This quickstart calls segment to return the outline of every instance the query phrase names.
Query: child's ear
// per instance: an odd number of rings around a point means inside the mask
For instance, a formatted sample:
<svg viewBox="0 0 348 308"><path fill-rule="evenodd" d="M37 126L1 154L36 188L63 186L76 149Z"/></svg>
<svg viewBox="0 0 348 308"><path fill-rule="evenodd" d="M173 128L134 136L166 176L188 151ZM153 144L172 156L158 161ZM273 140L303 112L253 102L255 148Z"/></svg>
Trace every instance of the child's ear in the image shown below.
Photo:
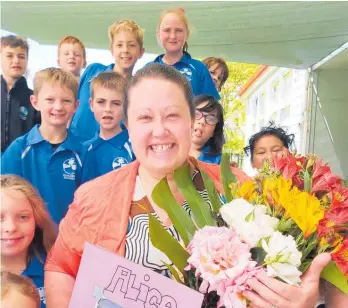
<svg viewBox="0 0 348 308"><path fill-rule="evenodd" d="M89 100L90 107L92 112L94 112L93 108L94 106L92 96Z"/></svg>
<svg viewBox="0 0 348 308"><path fill-rule="evenodd" d="M82 68L86 68L87 64L87 62L88 61L84 60L84 64L83 64Z"/></svg>
<svg viewBox="0 0 348 308"><path fill-rule="evenodd" d="M74 112L76 112L77 109L79 105L79 100L76 100Z"/></svg>
<svg viewBox="0 0 348 308"><path fill-rule="evenodd" d="M59 58L57 58L57 64L60 68L61 67Z"/></svg>
<svg viewBox="0 0 348 308"><path fill-rule="evenodd" d="M30 97L30 101L35 110L40 111L38 104L38 101L36 96L35 95L31 95Z"/></svg>
<svg viewBox="0 0 348 308"><path fill-rule="evenodd" d="M145 49L146 48L141 48L140 53L140 57L138 58L140 58L144 55Z"/></svg>

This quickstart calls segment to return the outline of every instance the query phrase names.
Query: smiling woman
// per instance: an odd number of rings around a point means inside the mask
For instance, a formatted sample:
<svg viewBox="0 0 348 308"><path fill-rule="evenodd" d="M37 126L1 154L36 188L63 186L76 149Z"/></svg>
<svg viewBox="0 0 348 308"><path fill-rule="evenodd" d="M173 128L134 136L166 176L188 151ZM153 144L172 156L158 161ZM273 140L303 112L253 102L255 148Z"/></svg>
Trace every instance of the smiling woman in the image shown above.
<svg viewBox="0 0 348 308"><path fill-rule="evenodd" d="M68 307L80 263L85 242L89 242L116 253L153 270L169 275L162 260L171 263L160 250L154 247L149 239L149 217L159 220L176 240L181 241L180 236L174 227L165 211L160 208L152 198L152 191L164 176L172 193L177 202L190 214L190 207L179 191L173 178L173 173L177 168L187 164L193 182L199 194L207 201L207 195L200 170L204 170L215 183L217 188L221 188L219 166L202 162L198 163L189 159L191 136L194 120L195 110L192 99L192 91L187 79L172 67L160 64L151 64L137 72L129 84L126 93L124 112L130 136L133 141L134 152L138 160L115 171L107 174L83 185L77 192L67 214L60 224L60 233L45 266L45 287L48 307ZM291 302L278 296L284 307L311 307L311 301L317 287L315 283L306 289L288 286L290 294L296 288L300 303ZM271 290L281 290L285 285L270 277L261 282ZM263 299L251 291L248 298L262 303ZM319 280L318 269L315 277L309 277L316 282ZM261 283L256 279L254 288L258 288ZM257 305L261 307L270 307L265 299L266 305Z"/></svg>

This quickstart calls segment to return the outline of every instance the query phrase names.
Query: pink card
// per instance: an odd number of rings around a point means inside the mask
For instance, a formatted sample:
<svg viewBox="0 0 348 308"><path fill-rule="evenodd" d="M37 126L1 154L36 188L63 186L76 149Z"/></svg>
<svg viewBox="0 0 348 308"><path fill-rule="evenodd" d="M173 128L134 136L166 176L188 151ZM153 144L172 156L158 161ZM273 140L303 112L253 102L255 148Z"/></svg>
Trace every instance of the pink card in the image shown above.
<svg viewBox="0 0 348 308"><path fill-rule="evenodd" d="M70 308L161 308L201 308L203 298L203 294L195 291L173 280L159 274L149 269L132 262L113 253L93 245L86 243L80 265L69 307Z"/></svg>

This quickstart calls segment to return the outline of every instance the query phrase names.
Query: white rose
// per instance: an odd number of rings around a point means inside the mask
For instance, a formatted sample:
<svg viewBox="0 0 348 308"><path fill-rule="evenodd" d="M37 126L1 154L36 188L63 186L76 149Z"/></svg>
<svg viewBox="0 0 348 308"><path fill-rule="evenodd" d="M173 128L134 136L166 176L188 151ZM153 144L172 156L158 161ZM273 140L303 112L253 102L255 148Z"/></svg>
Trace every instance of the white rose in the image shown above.
<svg viewBox="0 0 348 308"><path fill-rule="evenodd" d="M249 203L243 199L236 199L231 202L223 206L220 210L221 215L224 220L229 226L233 226L239 234L241 239L252 247L255 247L258 242L263 238L270 236L273 234L279 222L279 220L266 214L267 210L265 206L259 205L255 206Z"/></svg>
<svg viewBox="0 0 348 308"><path fill-rule="evenodd" d="M265 250L267 254L264 261L267 265L267 272L269 276L278 277L280 278L289 284L296 284L300 282L300 277L302 273L297 269L301 264L301 260L302 254L297 248L295 240L291 235L286 236L276 230L272 235L267 241L263 239L262 244L263 249Z"/></svg>
<svg viewBox="0 0 348 308"><path fill-rule="evenodd" d="M254 207L254 206L249 203L244 199L240 198L231 201L220 208L220 212L224 221L230 226L234 226L235 222L245 221L245 218L250 214Z"/></svg>

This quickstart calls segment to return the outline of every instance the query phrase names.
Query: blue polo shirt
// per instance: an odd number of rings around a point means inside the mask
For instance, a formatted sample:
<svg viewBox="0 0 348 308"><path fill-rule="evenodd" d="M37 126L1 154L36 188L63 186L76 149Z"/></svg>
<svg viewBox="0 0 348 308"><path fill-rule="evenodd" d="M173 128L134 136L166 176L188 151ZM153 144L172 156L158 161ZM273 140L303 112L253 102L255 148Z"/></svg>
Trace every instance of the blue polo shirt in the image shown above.
<svg viewBox="0 0 348 308"><path fill-rule="evenodd" d="M210 149L210 147L209 146L205 146L202 150L202 151L199 157L198 156L198 160L208 163L216 164L220 164L221 162L221 160L222 154L213 154L213 155L208 153Z"/></svg>
<svg viewBox="0 0 348 308"><path fill-rule="evenodd" d="M129 130L125 129L115 136L107 140L102 139L98 134L92 139L84 143L84 145L87 149L88 153L87 153L89 165L94 166L94 169L90 171L93 173L93 178L103 175L109 172L119 168L135 160L135 157L129 139L128 131Z"/></svg>
<svg viewBox="0 0 348 308"><path fill-rule="evenodd" d="M175 68L190 81L194 96L202 94L210 95L219 101L220 96L212 79L208 69L205 64L198 60L192 58L190 54L186 52L184 52L182 57L179 61L172 65ZM167 64L163 60L164 53L155 59L152 63L156 63Z"/></svg>
<svg viewBox="0 0 348 308"><path fill-rule="evenodd" d="M85 161L87 152L80 140L69 131L65 141L53 151L52 145L43 138L39 130L39 126L37 124L25 135L16 139L7 149L2 157L1 174L16 174L26 179L36 187L47 205L47 208L53 220L57 223L64 217L73 198L75 190L79 187L82 182L82 178L88 174L83 174L82 166Z"/></svg>
<svg viewBox="0 0 348 308"><path fill-rule="evenodd" d="M46 302L44 290L44 266L46 259L46 255L42 253L41 257L41 261L34 255L31 260L31 261L26 269L22 272L22 276L24 276L30 278L34 283L40 296L41 308L45 308L46 306Z"/></svg>
<svg viewBox="0 0 348 308"><path fill-rule="evenodd" d="M78 93L79 105L75 113L70 126L70 129L75 136L79 137L82 141L86 141L92 139L99 130L99 125L95 118L93 113L90 108L90 104L89 100L91 95L90 90L90 84L93 78L97 76L100 72L112 71L114 67L114 63L107 66L99 63L95 63L88 66L84 72L80 80L79 88Z"/></svg>

